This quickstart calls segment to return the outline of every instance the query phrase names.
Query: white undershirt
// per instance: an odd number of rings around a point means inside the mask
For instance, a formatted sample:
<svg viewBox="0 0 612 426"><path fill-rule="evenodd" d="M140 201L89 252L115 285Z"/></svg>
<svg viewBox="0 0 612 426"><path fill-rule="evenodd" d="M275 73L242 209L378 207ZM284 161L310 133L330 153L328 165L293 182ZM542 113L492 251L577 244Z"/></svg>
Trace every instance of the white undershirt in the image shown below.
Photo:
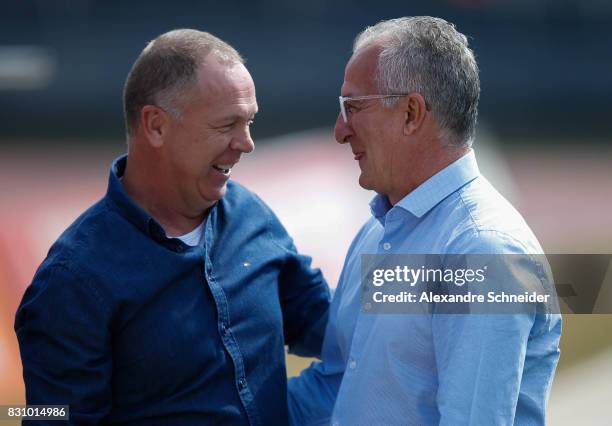
<svg viewBox="0 0 612 426"><path fill-rule="evenodd" d="M194 229L188 233L181 236L175 237L179 239L184 243L189 246L195 247L199 245L203 237L204 223L204 221Z"/></svg>

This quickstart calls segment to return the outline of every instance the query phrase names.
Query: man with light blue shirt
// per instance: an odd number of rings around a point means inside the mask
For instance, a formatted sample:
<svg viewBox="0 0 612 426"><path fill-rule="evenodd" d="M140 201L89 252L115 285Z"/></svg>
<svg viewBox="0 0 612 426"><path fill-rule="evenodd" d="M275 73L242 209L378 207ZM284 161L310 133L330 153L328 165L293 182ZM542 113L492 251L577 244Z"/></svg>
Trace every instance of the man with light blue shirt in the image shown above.
<svg viewBox="0 0 612 426"><path fill-rule="evenodd" d="M465 36L444 20L427 16L386 20L366 29L356 38L352 56L346 67L335 134L338 143L349 144L361 171L359 185L377 193L371 203L372 218L362 227L349 249L333 301L323 347L322 359L289 381L289 409L292 422L298 425L330 424L337 425L471 425L544 424L547 401L559 354L561 316L552 312L528 311L509 314L440 314L435 310L422 314L372 314L363 303L362 262L363 254L484 254L525 255L542 253L542 248L521 216L480 173L471 146L474 138L480 89L477 64ZM552 284L550 270L536 260L521 263L516 273L548 288Z"/></svg>

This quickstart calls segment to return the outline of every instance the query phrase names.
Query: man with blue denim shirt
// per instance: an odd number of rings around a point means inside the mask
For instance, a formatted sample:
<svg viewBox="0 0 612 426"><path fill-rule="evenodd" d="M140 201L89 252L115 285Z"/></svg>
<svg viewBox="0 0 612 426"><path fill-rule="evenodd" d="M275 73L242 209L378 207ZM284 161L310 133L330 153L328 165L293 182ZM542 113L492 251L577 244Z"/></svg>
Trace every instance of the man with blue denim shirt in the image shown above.
<svg viewBox="0 0 612 426"><path fill-rule="evenodd" d="M543 253L540 244L518 212L480 174L472 147L480 89L476 62L464 36L442 18L414 17L384 21L363 31L356 39L352 56L346 68L335 133L338 143L349 143L361 170L360 186L378 192L370 204L372 216L359 232L350 247L333 300L322 352L322 359L289 381L289 408L292 424L301 425L544 425L546 406L559 354L561 319L559 314L530 310L509 314L441 314L435 309L423 314L371 314L363 303L362 254L492 254L519 255ZM514 273L552 292L550 270L536 261L522 263Z"/></svg>
<svg viewBox="0 0 612 426"><path fill-rule="evenodd" d="M329 304L329 293L320 271L310 268L310 258L299 254L279 220L259 198L240 185L229 181L232 166L255 148L248 129L257 111L254 84L239 54L230 46L210 34L192 30L177 30L159 36L144 49L129 74L123 94L128 136L128 154L112 163L107 195L84 213L56 241L25 294L16 316L15 328L21 348L27 403L70 405L70 424L190 425L247 424L254 425L287 424L285 346L298 355L319 357Z"/></svg>

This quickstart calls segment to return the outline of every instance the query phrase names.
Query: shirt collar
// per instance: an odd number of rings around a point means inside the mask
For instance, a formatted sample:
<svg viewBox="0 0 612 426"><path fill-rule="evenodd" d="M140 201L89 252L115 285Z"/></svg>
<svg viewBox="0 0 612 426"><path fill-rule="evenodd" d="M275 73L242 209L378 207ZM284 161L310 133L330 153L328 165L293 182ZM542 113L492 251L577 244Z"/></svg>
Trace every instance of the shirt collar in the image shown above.
<svg viewBox="0 0 612 426"><path fill-rule="evenodd" d="M471 150L469 152L428 179L398 202L396 206L403 209L420 218L448 196L476 178L480 175L474 152L475 151ZM377 194L370 203L372 214L380 221L392 207L386 195Z"/></svg>
<svg viewBox="0 0 612 426"><path fill-rule="evenodd" d="M121 181L124 174L128 159L127 155L122 155L112 162L109 178L108 187L106 198L111 202L113 207L119 214L127 219L145 234L150 235L156 239L162 239L166 238L165 232L161 226L145 211L135 204L126 192Z"/></svg>

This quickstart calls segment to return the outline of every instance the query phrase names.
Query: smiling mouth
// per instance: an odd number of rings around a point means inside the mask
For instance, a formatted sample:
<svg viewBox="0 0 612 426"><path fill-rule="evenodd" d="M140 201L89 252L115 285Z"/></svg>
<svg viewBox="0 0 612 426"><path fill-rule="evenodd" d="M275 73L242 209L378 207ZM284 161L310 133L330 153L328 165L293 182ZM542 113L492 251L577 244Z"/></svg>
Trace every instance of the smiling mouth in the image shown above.
<svg viewBox="0 0 612 426"><path fill-rule="evenodd" d="M217 165L213 165L212 167L216 170L225 175L228 176L231 174L231 170L233 166L234 165L229 165L219 164Z"/></svg>
<svg viewBox="0 0 612 426"><path fill-rule="evenodd" d="M354 158L355 160L359 160L363 157L364 153L354 153Z"/></svg>

